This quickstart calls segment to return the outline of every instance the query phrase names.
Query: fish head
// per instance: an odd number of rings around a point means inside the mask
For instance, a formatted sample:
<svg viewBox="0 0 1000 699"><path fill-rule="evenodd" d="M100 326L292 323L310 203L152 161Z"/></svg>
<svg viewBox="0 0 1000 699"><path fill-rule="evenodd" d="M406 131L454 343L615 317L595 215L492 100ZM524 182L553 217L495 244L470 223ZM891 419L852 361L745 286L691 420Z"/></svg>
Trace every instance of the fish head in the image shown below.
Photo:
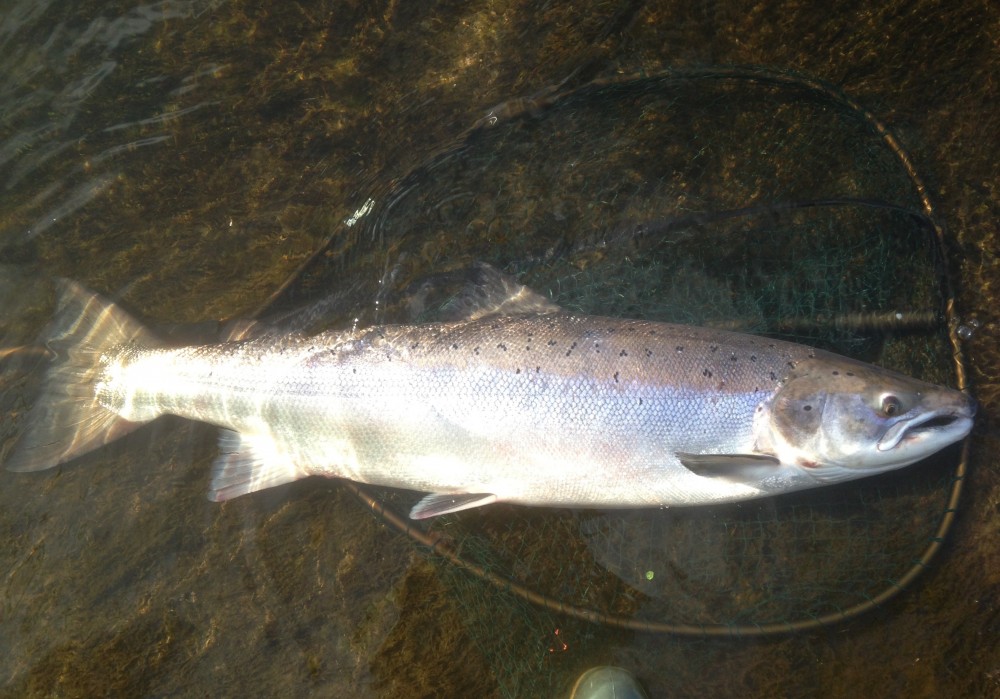
<svg viewBox="0 0 1000 699"><path fill-rule="evenodd" d="M758 450L773 453L784 464L796 465L821 482L839 482L899 468L919 461L966 436L971 429L975 412L975 402L963 392L917 380L876 366L832 355L820 355L795 363L774 394L759 407L755 422Z"/></svg>

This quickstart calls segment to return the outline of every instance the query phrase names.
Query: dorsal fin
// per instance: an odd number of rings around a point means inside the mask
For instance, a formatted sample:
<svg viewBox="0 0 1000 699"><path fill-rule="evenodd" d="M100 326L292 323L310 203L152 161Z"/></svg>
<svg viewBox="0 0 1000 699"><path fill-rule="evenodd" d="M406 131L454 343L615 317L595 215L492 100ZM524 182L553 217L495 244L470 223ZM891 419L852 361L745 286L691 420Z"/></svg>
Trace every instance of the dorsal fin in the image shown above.
<svg viewBox="0 0 1000 699"><path fill-rule="evenodd" d="M409 294L410 315L415 318L431 312L435 321L456 321L473 320L491 316L503 316L560 312L561 308L550 300L486 263L478 263L461 271L437 275L425 280Z"/></svg>

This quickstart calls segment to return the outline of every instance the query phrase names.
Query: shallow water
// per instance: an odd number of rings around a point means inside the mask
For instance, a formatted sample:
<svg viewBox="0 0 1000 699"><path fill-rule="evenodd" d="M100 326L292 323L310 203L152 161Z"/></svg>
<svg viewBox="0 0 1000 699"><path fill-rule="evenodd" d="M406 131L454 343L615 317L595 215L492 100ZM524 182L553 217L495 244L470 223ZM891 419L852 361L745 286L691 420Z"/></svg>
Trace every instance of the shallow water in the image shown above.
<svg viewBox="0 0 1000 699"><path fill-rule="evenodd" d="M29 341L48 309L44 275L68 276L118 299L152 324L204 323L325 299L319 310L328 323L363 322L414 313L412 282L477 261L496 263L565 305L582 311L717 323L793 336L947 382L951 364L940 327L883 336L777 323L792 317L935 308L938 293L926 229L910 214L851 203L789 212L773 205L829 197L876 200L920 213L919 197L868 121L807 91L746 82L673 79L595 96L587 82L744 63L805 73L842 88L889 124L909 149L946 228L961 315L984 323L966 347L982 410L958 524L930 571L886 607L837 628L770 640L702 640L616 631L539 608L453 568L381 522L341 485L311 480L218 506L205 500L215 430L169 418L64 468L36 474L3 474L0 676L7 696L299 695L332 696L557 696L586 666L610 662L633 668L655 696L999 696L997 530L995 331L995 131L996 11L972 5L885 3L854 12L728 3L688 10L685 3L636 3L614 13L602 5L269 5L175 2L136 6L11 3L0 15L0 260L32 275L5 280L4 344ZM932 537L954 456L948 461L854 489L692 518L732 539L729 547L711 546L691 524L501 509L439 525L464 531L468 553L551 594L614 613L690 614L696 623L820 613L874 592ZM845 550L856 577L834 585L802 560ZM4 392L20 396L31 375L16 374ZM634 532L671 543L650 549Z"/></svg>

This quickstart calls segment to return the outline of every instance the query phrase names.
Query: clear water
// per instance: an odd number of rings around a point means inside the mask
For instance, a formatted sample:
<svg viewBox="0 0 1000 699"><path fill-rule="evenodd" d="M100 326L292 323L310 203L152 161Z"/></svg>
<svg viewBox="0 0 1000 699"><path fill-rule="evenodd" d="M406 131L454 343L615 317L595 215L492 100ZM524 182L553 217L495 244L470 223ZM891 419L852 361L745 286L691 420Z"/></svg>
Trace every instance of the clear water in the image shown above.
<svg viewBox="0 0 1000 699"><path fill-rule="evenodd" d="M159 329L293 309L318 299L328 323L366 322L411 313L414 281L477 261L493 262L574 310L719 324L795 337L948 382L952 372L940 329L920 327L886 336L816 325L816 318L900 310L926 312L941 301L936 272L910 180L864 119L817 97L768 84L679 80L553 101L549 85L566 91L623 74L654 75L666 68L753 64L805 71L842 86L897 128L930 185L958 254L948 262L964 302L986 320L968 351L990 367L995 212L993 94L996 12L968 6L885 3L861 11L639 3L613 12L603 5L386 5L165 2L148 5L6 2L0 13L0 252L5 346L32 340L52 301L44 275L70 277L115 298ZM405 697L558 696L589 665L611 662L633 668L654 696L988 696L1000 693L996 565L995 381L984 367L975 371L984 405L970 488L945 558L889 607L828 631L763 641L690 639L617 631L533 606L427 554L334 482L308 481L217 506L204 498L215 442L214 429L169 418L63 468L36 474L4 474L0 498L0 671L4 696L314 696ZM564 513L500 511L450 523L498 569L555 596L617 613L687 614L698 622L823 613L883 588L934 532L950 463L904 478L798 501L683 522L577 519ZM33 374L17 371L4 375L5 440L13 439ZM906 211L852 203L790 211L774 205L826 197L885 202ZM738 555L701 531L732 535ZM855 577L832 575L843 560Z"/></svg>

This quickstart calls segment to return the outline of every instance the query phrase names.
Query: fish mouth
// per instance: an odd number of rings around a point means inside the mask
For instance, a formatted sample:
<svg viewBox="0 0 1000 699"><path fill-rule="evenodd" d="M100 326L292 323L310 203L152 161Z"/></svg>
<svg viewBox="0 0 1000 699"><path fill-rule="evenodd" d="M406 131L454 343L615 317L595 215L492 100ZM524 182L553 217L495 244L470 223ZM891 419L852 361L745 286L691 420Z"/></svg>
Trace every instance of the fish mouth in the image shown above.
<svg viewBox="0 0 1000 699"><path fill-rule="evenodd" d="M948 407L922 413L913 417L901 419L890 427L878 442L877 449L881 452L890 451L904 442L915 445L931 440L934 444L946 445L964 437L971 431L975 409L974 403L969 398L969 404L961 407Z"/></svg>

